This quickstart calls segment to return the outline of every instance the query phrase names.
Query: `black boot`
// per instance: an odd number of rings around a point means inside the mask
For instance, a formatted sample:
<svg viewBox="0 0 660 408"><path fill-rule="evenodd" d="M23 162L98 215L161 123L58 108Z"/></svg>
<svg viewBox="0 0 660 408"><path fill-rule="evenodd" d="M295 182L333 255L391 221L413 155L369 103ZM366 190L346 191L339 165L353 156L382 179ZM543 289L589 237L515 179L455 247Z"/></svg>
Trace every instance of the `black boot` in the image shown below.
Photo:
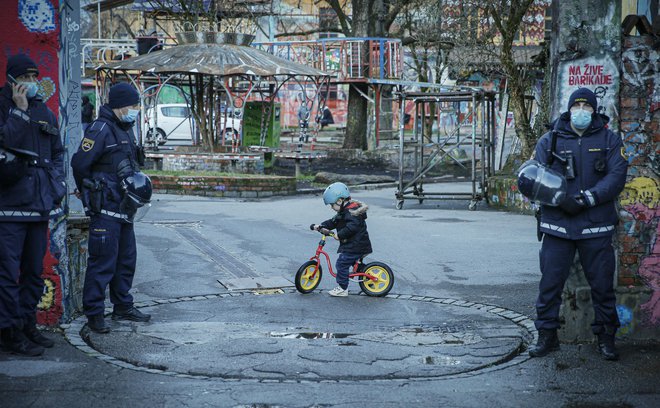
<svg viewBox="0 0 660 408"><path fill-rule="evenodd" d="M46 348L51 348L54 346L54 342L50 339L44 336L36 327L36 325L28 323L24 325L23 332L28 339L32 342Z"/></svg>
<svg viewBox="0 0 660 408"><path fill-rule="evenodd" d="M598 335L598 350L605 360L615 361L619 359L619 354L615 346L615 335L613 334L602 333Z"/></svg>
<svg viewBox="0 0 660 408"><path fill-rule="evenodd" d="M110 328L105 321L103 314L96 314L98 315L87 316L88 320L87 326L93 331L99 333L104 334L110 332Z"/></svg>
<svg viewBox="0 0 660 408"><path fill-rule="evenodd" d="M539 329L539 335L537 345L529 349L529 355L533 357L542 357L553 351L556 351L560 349L559 342L556 329Z"/></svg>
<svg viewBox="0 0 660 408"><path fill-rule="evenodd" d="M113 320L127 320L139 322L147 322L151 319L151 315L143 313L133 306L129 306L131 307L125 309L121 308L116 308L113 310L112 317Z"/></svg>
<svg viewBox="0 0 660 408"><path fill-rule="evenodd" d="M2 329L2 343L5 350L18 354L33 357L42 355L44 352L44 348L37 344L33 343L26 337L21 328L15 327Z"/></svg>

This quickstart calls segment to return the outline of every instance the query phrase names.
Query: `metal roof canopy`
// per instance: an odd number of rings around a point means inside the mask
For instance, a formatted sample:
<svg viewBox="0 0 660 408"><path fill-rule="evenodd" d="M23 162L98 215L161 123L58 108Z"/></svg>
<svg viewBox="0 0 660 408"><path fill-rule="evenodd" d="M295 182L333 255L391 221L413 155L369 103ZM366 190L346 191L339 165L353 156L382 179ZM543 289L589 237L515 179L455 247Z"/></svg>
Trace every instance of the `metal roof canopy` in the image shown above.
<svg viewBox="0 0 660 408"><path fill-rule="evenodd" d="M103 65L98 69L121 70L135 70L147 73L185 73L223 76L246 75L263 77L290 76L329 77L329 74L319 70L277 57L268 53L249 46L250 35L193 32L177 33L177 38L182 45Z"/></svg>
<svg viewBox="0 0 660 408"><path fill-rule="evenodd" d="M193 108L197 113L194 118L200 125L199 129L205 141L214 147L215 134L216 130L208 110L216 110L213 86L223 89L237 117L242 117L245 103L255 87L264 101L264 93L257 85L265 81L273 83L270 94L265 97L269 107L261 114L269 117L276 94L284 83L293 80L300 84L305 98L304 103L311 112L323 83L330 81L330 75L322 71L280 58L249 46L254 36L244 34L188 31L176 34L178 41L181 45L97 67L98 97L106 94L109 84L115 82L115 75L120 72L130 79L138 89L142 89L138 83L142 74L162 75L168 77L161 82L153 100L156 105L161 87L178 77L187 76L193 93L191 100ZM312 97L308 99L306 89L300 77L305 81L314 83L316 91ZM261 139L263 144L266 135L265 123L262 116ZM240 141L233 140L231 149L236 152ZM219 81L212 81L218 76ZM209 80L212 85L208 88ZM142 112L146 112L145 105Z"/></svg>

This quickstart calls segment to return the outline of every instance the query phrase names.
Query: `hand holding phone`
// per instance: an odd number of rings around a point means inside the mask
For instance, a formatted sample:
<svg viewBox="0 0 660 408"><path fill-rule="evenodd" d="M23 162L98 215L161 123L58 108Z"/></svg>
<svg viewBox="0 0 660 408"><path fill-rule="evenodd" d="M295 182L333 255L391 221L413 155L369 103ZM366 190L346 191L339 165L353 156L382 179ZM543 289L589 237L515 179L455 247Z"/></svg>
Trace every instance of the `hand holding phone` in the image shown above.
<svg viewBox="0 0 660 408"><path fill-rule="evenodd" d="M27 110L29 105L28 104L27 96L26 95L27 91L27 87L25 85L21 84L11 75L7 74L8 81L12 86L12 98L17 107L22 110Z"/></svg>

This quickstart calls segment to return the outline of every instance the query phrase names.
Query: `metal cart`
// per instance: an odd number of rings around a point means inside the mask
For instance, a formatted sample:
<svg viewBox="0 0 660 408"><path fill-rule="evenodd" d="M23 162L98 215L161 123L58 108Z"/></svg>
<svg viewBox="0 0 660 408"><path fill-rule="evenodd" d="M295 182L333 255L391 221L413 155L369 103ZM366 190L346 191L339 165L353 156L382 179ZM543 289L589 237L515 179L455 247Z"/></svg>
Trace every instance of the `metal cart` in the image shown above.
<svg viewBox="0 0 660 408"><path fill-rule="evenodd" d="M495 125L495 93L478 90L428 93L402 91L397 93L400 109L400 117L404 117L404 107L406 102L411 101L415 104L415 119L413 137L405 138L403 121L400 126L399 137L399 178L396 196L396 209L402 209L405 199L415 199L421 204L425 200L470 200L468 208L474 211L478 202L487 197L487 178L493 174ZM424 179L430 170L446 158L467 170L468 164L472 186L472 192L430 192L424 190ZM426 135L425 122L430 103L439 106L443 104L458 107L456 125L451 132L440 135L441 127L437 125L437 132ZM464 147L468 147L471 151L463 161L450 153ZM412 176L409 176L411 166L404 160L413 153L412 168ZM467 104L467 111L461 119L461 103ZM465 124L470 125L470 131L461 133L461 127ZM407 181L406 174L410 177Z"/></svg>

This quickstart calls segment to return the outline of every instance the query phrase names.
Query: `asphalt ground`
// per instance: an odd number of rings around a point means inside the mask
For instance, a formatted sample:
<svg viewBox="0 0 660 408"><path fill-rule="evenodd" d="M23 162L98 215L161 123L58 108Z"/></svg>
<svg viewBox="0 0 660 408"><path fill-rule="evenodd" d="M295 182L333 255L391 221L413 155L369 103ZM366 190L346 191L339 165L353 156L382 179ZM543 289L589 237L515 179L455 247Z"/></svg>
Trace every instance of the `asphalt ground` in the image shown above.
<svg viewBox="0 0 660 408"><path fill-rule="evenodd" d="M394 270L395 284L387 298L367 297L352 282L346 298L330 298L326 292L335 285L326 268L319 288L307 296L296 292L292 284L296 269L314 253L319 236L307 227L331 216L316 194L261 200L245 200L159 195L145 218L136 225L138 265L133 292L138 307L153 316L149 323L110 321L112 333L105 335L88 332L81 317L49 335L57 344L38 359L0 353L0 399L2 407L50 406L239 407L394 407L405 406L496 407L656 407L659 399L660 347L656 344L636 344L620 339L621 361L603 361L592 344L562 344L561 350L541 359L529 359L525 350L534 341L533 306L538 280L538 250L532 217L494 211L481 202L470 212L466 200L408 201L397 211L392 188L367 190L354 189L354 197L369 204L369 229L375 252L366 260L386 262ZM427 185L427 191L462 191L470 187L467 183ZM329 241L326 248L334 262L336 244Z"/></svg>

